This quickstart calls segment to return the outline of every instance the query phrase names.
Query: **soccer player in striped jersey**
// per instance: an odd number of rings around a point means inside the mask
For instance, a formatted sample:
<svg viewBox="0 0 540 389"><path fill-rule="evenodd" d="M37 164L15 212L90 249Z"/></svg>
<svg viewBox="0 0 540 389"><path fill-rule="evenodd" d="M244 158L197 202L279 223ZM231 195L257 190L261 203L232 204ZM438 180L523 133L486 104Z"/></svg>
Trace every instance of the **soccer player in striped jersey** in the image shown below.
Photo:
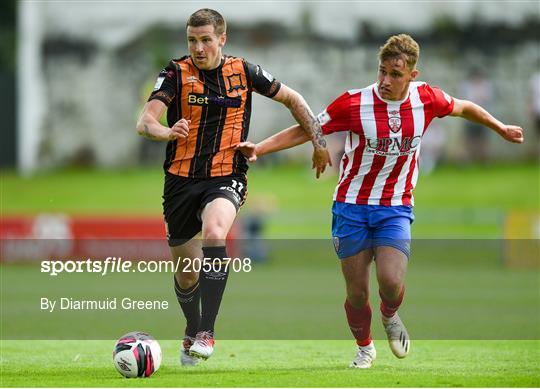
<svg viewBox="0 0 540 389"><path fill-rule="evenodd" d="M227 257L225 242L236 215L247 194L247 159L234 147L247 139L250 119L252 92L258 93L285 105L315 146L313 163L319 176L330 160L320 124L301 95L277 80L259 66L251 64L242 58L224 55L222 49L226 41L226 23L219 13L210 9L201 9L190 16L186 26L189 55L172 61L160 72L154 88L137 123L137 130L140 135L153 140L167 141L163 203L168 241L173 257L191 260L179 268L174 279L176 295L187 322L180 358L183 365L195 365L198 358L207 359L214 351L214 326L228 276L228 267L210 268L203 266L199 273L194 258L210 258L210 264ZM160 125L159 119L167 109L168 126ZM202 231L202 242L197 236ZM188 272L183 271L189 262Z"/></svg>
<svg viewBox="0 0 540 389"><path fill-rule="evenodd" d="M370 266L374 261L379 288L381 317L393 354L399 358L404 358L410 350L410 340L406 329L397 312L403 300L405 288L404 279L410 252L410 225L414 219L412 193L418 177L418 161L422 137L433 119L448 116L457 116L489 127L509 142L523 143L523 133L520 127L502 123L481 107L472 102L453 98L440 89L416 80L419 72L416 67L419 55L419 46L409 35L391 36L380 50L377 82L364 88L349 90L332 102L318 117L324 134L347 130L345 149L341 162L339 180L334 194L332 232L335 249L340 260L346 284L346 298L344 306L349 326L358 346L358 352L350 367L369 368L377 356L370 332L372 312L369 302L369 284ZM253 162L259 156L304 143L308 138L298 126L293 126L255 145L250 142L243 142L237 147Z"/></svg>

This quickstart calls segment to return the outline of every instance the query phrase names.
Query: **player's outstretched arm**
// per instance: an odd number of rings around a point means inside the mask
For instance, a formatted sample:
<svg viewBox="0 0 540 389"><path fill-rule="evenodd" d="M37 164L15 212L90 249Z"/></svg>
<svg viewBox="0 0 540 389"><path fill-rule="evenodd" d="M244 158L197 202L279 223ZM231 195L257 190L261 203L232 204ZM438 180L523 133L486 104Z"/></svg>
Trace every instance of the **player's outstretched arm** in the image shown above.
<svg viewBox="0 0 540 389"><path fill-rule="evenodd" d="M136 128L139 135L152 140L165 141L173 140L187 137L189 130L190 121L185 119L181 119L174 124L172 128L167 127L160 124L159 120L165 111L167 107L162 101L156 99L147 102L137 122Z"/></svg>
<svg viewBox="0 0 540 389"><path fill-rule="evenodd" d="M314 147L313 160L313 168L316 168L316 173L317 179L325 170L327 165L331 165L331 159L326 146L326 141L323 135L321 126L303 97L299 93L283 84L280 89L273 99L282 103L290 110L294 118L303 129L312 141Z"/></svg>
<svg viewBox="0 0 540 389"><path fill-rule="evenodd" d="M249 162L255 162L258 156L275 152L297 146L306 142L310 139L309 135L299 125L295 125L265 139L257 144L248 141L246 142L242 142L236 146L236 150L241 151L243 155L247 157Z"/></svg>
<svg viewBox="0 0 540 389"><path fill-rule="evenodd" d="M495 131L506 140L513 143L523 143L524 139L523 134L523 130L521 127L513 125L506 125L495 118L483 108L473 102L466 100L454 99L454 106L450 115L460 117L473 122L481 124L494 130Z"/></svg>

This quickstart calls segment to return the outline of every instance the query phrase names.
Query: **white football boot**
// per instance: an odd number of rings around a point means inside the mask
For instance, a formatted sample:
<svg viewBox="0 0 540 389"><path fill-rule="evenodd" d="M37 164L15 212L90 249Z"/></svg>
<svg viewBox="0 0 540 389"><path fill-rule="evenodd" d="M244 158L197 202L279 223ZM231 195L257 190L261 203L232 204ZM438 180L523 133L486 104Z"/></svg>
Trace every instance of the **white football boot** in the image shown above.
<svg viewBox="0 0 540 389"><path fill-rule="evenodd" d="M396 312L390 319L382 315L382 320L384 327L388 340L390 347L394 355L398 358L404 358L409 353L410 347L410 339L406 329L398 314Z"/></svg>
<svg viewBox="0 0 540 389"><path fill-rule="evenodd" d="M183 340L183 342L182 346L180 350L180 361L182 366L194 366L198 364L199 360L198 358L189 354L189 350L195 341L195 338L187 336L185 336Z"/></svg>
<svg viewBox="0 0 540 389"><path fill-rule="evenodd" d="M354 368L367 369L371 367L376 358L376 350L373 341L367 346L359 346L357 354L355 358L348 367Z"/></svg>
<svg viewBox="0 0 540 389"><path fill-rule="evenodd" d="M213 333L206 331L201 331L197 333L195 340L193 344L189 350L189 355L195 357L204 359L208 359L212 355L214 347L214 342L215 344Z"/></svg>

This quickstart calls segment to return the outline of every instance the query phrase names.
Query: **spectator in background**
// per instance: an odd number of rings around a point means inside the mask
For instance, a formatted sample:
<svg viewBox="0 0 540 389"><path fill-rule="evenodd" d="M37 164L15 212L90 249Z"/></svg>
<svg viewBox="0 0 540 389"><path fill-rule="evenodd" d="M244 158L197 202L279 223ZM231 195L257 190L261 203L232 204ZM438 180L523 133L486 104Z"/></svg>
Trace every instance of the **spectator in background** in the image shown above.
<svg viewBox="0 0 540 389"><path fill-rule="evenodd" d="M468 77L460 85L459 93L462 99L472 101L489 110L492 101L493 91L493 87L491 81L485 77L482 71L478 68L472 68L469 73ZM464 142L466 149L467 160L471 162L479 162L484 163L487 159L489 152L488 146L489 138L489 134L490 130L482 125L471 121L465 121L464 126L466 141Z"/></svg>

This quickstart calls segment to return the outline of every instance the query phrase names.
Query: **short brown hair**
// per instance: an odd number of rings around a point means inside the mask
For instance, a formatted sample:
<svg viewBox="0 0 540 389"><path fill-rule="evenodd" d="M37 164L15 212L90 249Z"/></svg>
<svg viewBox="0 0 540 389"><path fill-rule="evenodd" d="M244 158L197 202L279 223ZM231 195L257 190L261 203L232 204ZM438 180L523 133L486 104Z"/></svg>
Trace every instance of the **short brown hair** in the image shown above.
<svg viewBox="0 0 540 389"><path fill-rule="evenodd" d="M390 37L382 47L380 47L379 54L379 60L382 62L388 59L397 58L403 58L406 62L410 70L414 69L418 60L420 52L420 48L417 42L410 36L406 34L398 34Z"/></svg>
<svg viewBox="0 0 540 389"><path fill-rule="evenodd" d="M186 25L186 29L188 26L195 27L199 27L203 26L210 25L214 26L214 30L217 35L220 35L226 32L226 23L222 15L216 11L208 8L204 8L197 11L191 15L188 19Z"/></svg>

